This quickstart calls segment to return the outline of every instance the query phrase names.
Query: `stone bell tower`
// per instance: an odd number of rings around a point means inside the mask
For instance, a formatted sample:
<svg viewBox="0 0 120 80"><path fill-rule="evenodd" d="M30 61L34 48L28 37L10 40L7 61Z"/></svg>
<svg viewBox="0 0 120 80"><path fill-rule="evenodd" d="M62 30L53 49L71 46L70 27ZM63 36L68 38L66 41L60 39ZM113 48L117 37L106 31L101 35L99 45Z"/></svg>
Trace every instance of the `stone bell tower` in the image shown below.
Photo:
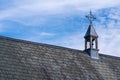
<svg viewBox="0 0 120 80"><path fill-rule="evenodd" d="M99 57L98 50L99 52L98 45L98 36L96 32L94 27L93 26L93 21L96 19L93 15L91 11L90 12L87 16L86 16L90 22L88 29L84 37L85 39L85 51L90 57L91 55L91 58L95 59L99 59Z"/></svg>

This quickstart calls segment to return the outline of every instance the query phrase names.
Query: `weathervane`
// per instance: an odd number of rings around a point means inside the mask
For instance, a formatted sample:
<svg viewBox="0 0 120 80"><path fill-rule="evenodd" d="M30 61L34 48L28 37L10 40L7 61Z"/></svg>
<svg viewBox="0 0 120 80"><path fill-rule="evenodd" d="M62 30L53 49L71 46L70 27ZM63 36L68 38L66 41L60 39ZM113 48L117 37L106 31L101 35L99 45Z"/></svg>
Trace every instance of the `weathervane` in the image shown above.
<svg viewBox="0 0 120 80"><path fill-rule="evenodd" d="M96 19L92 13L90 10L90 12L86 17L86 19L87 17L90 22L91 25L92 23L95 19Z"/></svg>

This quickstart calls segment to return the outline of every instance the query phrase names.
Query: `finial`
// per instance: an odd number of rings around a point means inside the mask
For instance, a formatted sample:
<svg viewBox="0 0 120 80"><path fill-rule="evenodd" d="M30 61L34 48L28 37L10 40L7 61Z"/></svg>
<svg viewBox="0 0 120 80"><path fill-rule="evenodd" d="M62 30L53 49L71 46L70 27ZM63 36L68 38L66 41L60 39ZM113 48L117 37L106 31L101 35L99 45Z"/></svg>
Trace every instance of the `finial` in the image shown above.
<svg viewBox="0 0 120 80"><path fill-rule="evenodd" d="M87 17L90 22L91 25L92 23L95 19L96 19L92 13L91 9L90 12L86 17L86 19Z"/></svg>

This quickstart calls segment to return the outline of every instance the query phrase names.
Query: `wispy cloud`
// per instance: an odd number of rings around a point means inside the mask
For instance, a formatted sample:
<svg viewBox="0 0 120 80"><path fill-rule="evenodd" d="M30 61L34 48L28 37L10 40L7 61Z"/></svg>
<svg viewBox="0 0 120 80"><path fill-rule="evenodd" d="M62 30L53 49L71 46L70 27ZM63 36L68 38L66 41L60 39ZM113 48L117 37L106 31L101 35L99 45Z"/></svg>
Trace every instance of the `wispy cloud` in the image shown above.
<svg viewBox="0 0 120 80"><path fill-rule="evenodd" d="M120 56L120 50L119 52L120 46L119 44L120 40L120 34L119 36L120 32L120 29L114 28L111 28L107 29L101 29L99 30L103 32L100 34L100 37L99 41L100 49L102 50L99 50L103 53L105 53L111 55Z"/></svg>
<svg viewBox="0 0 120 80"><path fill-rule="evenodd" d="M67 47L75 49L84 50L84 37L83 39L84 34L82 33L78 33L68 36L64 36L59 40L55 43L58 44L58 45ZM52 44L54 44L53 42Z"/></svg>
<svg viewBox="0 0 120 80"><path fill-rule="evenodd" d="M72 12L70 11L87 11L91 9L100 9L104 8L113 7L119 6L120 2L120 1L116 0L112 0L100 1L92 0L94 1L88 0L81 1L79 0L72 0L74 1L66 0L49 0L51 1L47 0L44 1L40 0L25 0L17 1L13 0L13 3L10 3L15 5L15 7L10 8L6 10L7 9L3 10L2 10L1 14L1 18L12 17L25 17L29 16L40 15L50 14L65 13L70 12L71 15Z"/></svg>
<svg viewBox="0 0 120 80"><path fill-rule="evenodd" d="M55 34L46 32L42 32L38 34L41 36L53 36Z"/></svg>

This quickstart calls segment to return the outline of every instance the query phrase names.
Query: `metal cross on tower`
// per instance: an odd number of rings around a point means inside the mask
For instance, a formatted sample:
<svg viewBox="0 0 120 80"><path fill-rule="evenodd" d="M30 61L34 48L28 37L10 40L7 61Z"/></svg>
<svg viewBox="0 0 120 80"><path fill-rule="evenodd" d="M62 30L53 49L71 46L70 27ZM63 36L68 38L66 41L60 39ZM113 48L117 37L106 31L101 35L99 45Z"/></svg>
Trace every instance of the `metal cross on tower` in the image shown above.
<svg viewBox="0 0 120 80"><path fill-rule="evenodd" d="M91 25L92 23L95 19L96 19L94 15L93 15L91 11L90 12L86 17L86 19L87 17L90 22Z"/></svg>

